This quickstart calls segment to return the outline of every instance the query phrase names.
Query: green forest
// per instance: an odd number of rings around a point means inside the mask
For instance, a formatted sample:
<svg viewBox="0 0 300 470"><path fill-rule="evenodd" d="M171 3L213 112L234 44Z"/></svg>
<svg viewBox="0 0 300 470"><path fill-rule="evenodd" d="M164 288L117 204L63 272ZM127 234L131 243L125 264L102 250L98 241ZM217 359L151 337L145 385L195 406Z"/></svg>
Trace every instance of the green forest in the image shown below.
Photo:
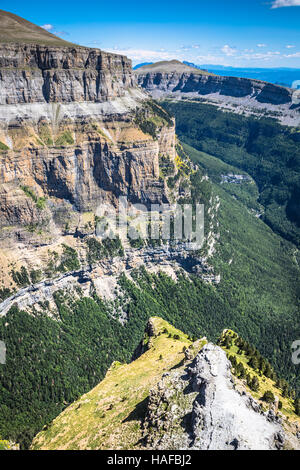
<svg viewBox="0 0 300 470"><path fill-rule="evenodd" d="M43 311L35 311L32 316L13 307L6 317L0 319L0 336L7 346L7 362L0 370L0 436L19 442L24 449L29 446L35 434L61 412L63 408L96 385L104 376L107 369L114 360L129 361L142 338L146 322L150 316L160 316L194 338L205 336L215 342L225 328L231 328L256 347L271 363L278 375L288 380L291 385L299 390L299 379L296 368L291 361L291 343L300 336L299 325L299 270L293 256L293 245L272 232L266 224L251 214L245 205L230 194L223 186L212 183L211 191L220 196L221 204L218 215L221 235L217 255L214 259L215 270L222 275L222 282L217 286L208 285L196 276L187 277L182 270L176 283L165 274L154 275L141 268L132 272L133 282L123 275L119 279L120 290L113 304L101 301L97 296L89 298L79 296L77 300L66 292L57 292L55 299L58 311L57 318L49 317L47 304L43 305ZM124 326L112 316L114 305L118 311L121 307L128 320ZM194 149L193 158L198 156Z"/></svg>
<svg viewBox="0 0 300 470"><path fill-rule="evenodd" d="M152 316L160 316L193 338L207 337L215 342L226 327L232 329L256 348L258 357L265 357L280 380L285 379L299 396L300 380L297 368L291 361L291 343L300 337L299 280L299 254L294 243L298 235L297 221L290 217L289 207L293 198L291 188L297 188L298 174L288 163L292 152L298 159L299 146L293 133L270 122L238 117L239 122L229 114L215 115L215 108L192 103L167 103L167 107L176 115L179 135L184 143L182 151L200 166L200 170L191 174L191 196L194 201L204 202L207 210L211 197L219 196L221 204L216 214L220 235L215 256L209 260L216 273L221 275L221 284L209 285L193 274L188 277L184 270L179 270L177 283L164 273L151 274L143 268L131 271L131 280L123 274L119 279L114 301L106 302L94 294L93 298L84 297L81 292L57 292L55 296L56 313L49 315L49 304L43 304L29 314L14 307L0 321L0 337L7 345L7 361L0 369L0 437L21 443L22 448L28 448L33 437L69 404L98 384L113 361L129 362L143 336L147 320ZM113 246L103 246L93 239L87 243L89 262L95 263L104 256L124 255L119 239ZM238 172L252 177L239 185L222 182L222 175ZM77 268L77 256L65 247L63 271ZM281 148L283 164L271 163L275 150L273 140L279 148L279 141L288 143L285 153ZM254 142L260 142L255 131L261 127L259 133L265 144L265 156L259 159ZM117 319L115 312L122 311L127 320L123 326ZM214 138L205 136L207 126L215 127ZM273 181L271 174L275 175L280 166L285 176ZM277 196L285 184L286 190L280 204ZM210 182L202 181L203 173L210 175ZM22 272L15 275L23 281ZM203 115L206 109L207 116L205 125ZM271 186L275 188L273 193L268 190Z"/></svg>
<svg viewBox="0 0 300 470"><path fill-rule="evenodd" d="M264 221L277 233L294 243L299 247L300 243L300 213L299 209L300 193L300 129L280 125L275 119L263 117L259 118L226 112L220 112L217 107L203 103L186 101L180 102L165 101L162 106L176 118L176 131L180 139L196 149L214 156L239 170L243 170L253 177L258 186L259 194L259 202L264 208Z"/></svg>

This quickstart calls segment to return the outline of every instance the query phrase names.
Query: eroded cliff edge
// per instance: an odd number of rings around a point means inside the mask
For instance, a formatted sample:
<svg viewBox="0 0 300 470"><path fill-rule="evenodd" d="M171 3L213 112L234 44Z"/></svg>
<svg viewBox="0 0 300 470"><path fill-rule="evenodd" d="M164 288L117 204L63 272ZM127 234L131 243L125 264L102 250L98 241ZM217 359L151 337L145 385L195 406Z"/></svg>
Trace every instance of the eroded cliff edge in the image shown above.
<svg viewBox="0 0 300 470"><path fill-rule="evenodd" d="M91 219L88 215L84 223L85 214L90 214L95 219L98 207L107 204L116 206L119 196L126 196L129 203L141 203L146 204L168 202L169 191L161 170L165 160L169 162L175 174L175 131L174 120L144 92L137 87L130 60L123 56L83 47L57 47L37 45L8 44L0 46L0 208L2 287L14 286L10 276L5 275L12 260L15 267L35 263L28 254L29 247L50 246L54 243L61 243L68 234L73 244L73 235ZM47 260L37 262L47 265ZM13 253L19 253L16 260Z"/></svg>
<svg viewBox="0 0 300 470"><path fill-rule="evenodd" d="M136 73L138 77L138 83L144 88L150 91L155 89L164 92L196 93L201 96L217 93L224 96L228 96L240 98L251 97L261 103L268 103L276 105L292 103L292 92L287 88L252 79L233 77L223 77L215 75L209 75L189 73L188 72L182 73L171 72L167 73L158 72L154 73L146 73L138 69Z"/></svg>
<svg viewBox="0 0 300 470"><path fill-rule="evenodd" d="M258 80L234 77L225 77L212 74L184 65L177 61L169 61L140 67L135 72L138 84L156 99L183 99L196 100L214 105L221 109L227 110L238 114L253 115L260 117L268 116L279 120L282 124L294 126L300 123L299 102L294 90Z"/></svg>

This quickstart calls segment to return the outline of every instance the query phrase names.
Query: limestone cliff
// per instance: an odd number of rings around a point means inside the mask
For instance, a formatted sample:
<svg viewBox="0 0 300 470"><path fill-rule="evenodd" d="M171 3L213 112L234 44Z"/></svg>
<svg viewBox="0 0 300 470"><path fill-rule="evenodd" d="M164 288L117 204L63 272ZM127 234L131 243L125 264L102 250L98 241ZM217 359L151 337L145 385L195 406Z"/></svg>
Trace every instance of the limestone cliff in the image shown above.
<svg viewBox="0 0 300 470"><path fill-rule="evenodd" d="M173 160L175 156L175 143L174 124L165 112L159 120L154 106L148 105L149 98L135 87L131 69L131 62L125 57L86 48L68 48L12 44L0 48L0 158L1 162L0 187L1 200L0 209L0 225L26 225L39 222L42 214L37 213L34 203L20 189L26 186L38 197L55 197L56 204L63 200L73 204L76 210L84 211L95 210L98 205L106 201L112 202L120 195L128 196L130 201L148 203L166 200L164 184L159 177L159 155L167 155ZM137 120L137 114L141 108L143 123L156 119L155 132L151 135L141 129L141 119Z"/></svg>
<svg viewBox="0 0 300 470"><path fill-rule="evenodd" d="M293 98L294 91L285 87L257 80L244 78L218 76L184 65L177 61L162 62L141 67L135 71L139 85L157 99L169 98L174 99L196 99L213 104L236 113L254 114L263 116L267 112L288 125L299 125L299 104Z"/></svg>
<svg viewBox="0 0 300 470"><path fill-rule="evenodd" d="M0 104L14 104L42 102L66 102L83 101L94 102L105 101L117 97L124 96L126 89L133 86L134 80L131 70L131 61L124 56L109 53L96 49L81 47L59 47L30 44L26 45L18 44L6 44L0 46Z"/></svg>
<svg viewBox="0 0 300 470"><path fill-rule="evenodd" d="M0 43L9 44L9 43L32 44L36 44L58 46L73 46L75 45L51 33L42 27L38 26L23 18L13 13L2 10L0 10Z"/></svg>

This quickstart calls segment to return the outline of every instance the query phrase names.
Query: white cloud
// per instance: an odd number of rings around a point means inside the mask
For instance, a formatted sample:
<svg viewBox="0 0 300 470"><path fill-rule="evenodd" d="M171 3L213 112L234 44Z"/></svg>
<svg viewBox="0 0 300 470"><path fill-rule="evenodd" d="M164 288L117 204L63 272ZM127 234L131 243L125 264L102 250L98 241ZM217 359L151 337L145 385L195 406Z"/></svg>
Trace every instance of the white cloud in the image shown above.
<svg viewBox="0 0 300 470"><path fill-rule="evenodd" d="M265 53L247 53L242 55L237 59L256 60L263 60L267 61L275 57L278 57L282 54L278 51L269 51Z"/></svg>
<svg viewBox="0 0 300 470"><path fill-rule="evenodd" d="M271 8L274 9L284 7L291 7L300 6L300 0L277 0L273 1Z"/></svg>
<svg viewBox="0 0 300 470"><path fill-rule="evenodd" d="M283 56L286 58L300 58L300 52L299 52L292 54L287 54Z"/></svg>
<svg viewBox="0 0 300 470"><path fill-rule="evenodd" d="M49 31L53 30L54 26L51 24L45 24L41 26L42 28L48 31Z"/></svg>
<svg viewBox="0 0 300 470"><path fill-rule="evenodd" d="M295 48L295 45L286 45L286 48L289 49Z"/></svg>
<svg viewBox="0 0 300 470"><path fill-rule="evenodd" d="M105 48L105 50L118 54L125 55L134 61L145 62L157 61L164 60L171 60L176 59L181 60L185 60L183 54L178 54L175 50L175 52L160 50L135 49L130 48L126 49L112 48L114 49Z"/></svg>
<svg viewBox="0 0 300 470"><path fill-rule="evenodd" d="M267 47L267 45L265 44L257 44L257 47L262 48Z"/></svg>
<svg viewBox="0 0 300 470"><path fill-rule="evenodd" d="M236 54L237 50L233 48L228 45L224 45L221 50L226 56L234 56Z"/></svg>

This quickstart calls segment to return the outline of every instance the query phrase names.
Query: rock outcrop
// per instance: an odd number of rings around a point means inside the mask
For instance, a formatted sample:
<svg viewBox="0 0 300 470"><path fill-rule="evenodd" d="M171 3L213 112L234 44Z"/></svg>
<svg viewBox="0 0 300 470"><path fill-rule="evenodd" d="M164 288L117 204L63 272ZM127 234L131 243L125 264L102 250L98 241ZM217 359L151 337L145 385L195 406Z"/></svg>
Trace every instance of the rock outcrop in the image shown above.
<svg viewBox="0 0 300 470"><path fill-rule="evenodd" d="M231 372L231 365L222 349L212 344L207 344L198 354L190 366L186 367L185 374L176 371L165 374L155 389L151 391L144 427L144 432L147 448L164 449L222 450L263 450L280 449L284 446L285 437L280 419L271 412L263 412L260 405L248 394L238 392L235 388Z"/></svg>
<svg viewBox="0 0 300 470"><path fill-rule="evenodd" d="M193 342L186 335L158 317L151 317L147 325L143 341L133 361L128 364L113 363L106 376L96 387L67 408L35 437L31 448L38 450L76 449L155 450L262 450L299 449L298 428L299 419L289 412L289 418L271 409L263 410L262 404L255 400L240 383L236 383L231 373L231 364L222 348L207 342L205 337Z"/></svg>

